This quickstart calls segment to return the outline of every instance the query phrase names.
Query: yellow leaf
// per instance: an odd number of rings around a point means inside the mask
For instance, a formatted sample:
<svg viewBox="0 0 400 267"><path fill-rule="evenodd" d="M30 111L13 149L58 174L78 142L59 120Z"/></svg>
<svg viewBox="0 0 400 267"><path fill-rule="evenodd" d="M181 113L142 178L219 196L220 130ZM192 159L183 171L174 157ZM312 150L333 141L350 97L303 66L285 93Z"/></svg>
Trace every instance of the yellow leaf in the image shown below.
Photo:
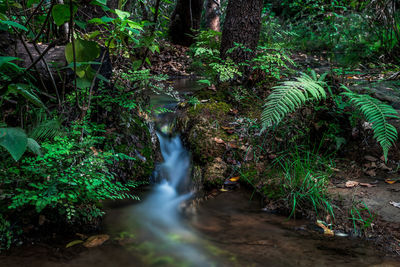
<svg viewBox="0 0 400 267"><path fill-rule="evenodd" d="M389 184L393 184L397 182L397 179L393 179L387 178L389 179L385 179L385 182Z"/></svg>
<svg viewBox="0 0 400 267"><path fill-rule="evenodd" d="M76 240L69 242L66 246L66 248L72 247L72 246L85 242L82 240Z"/></svg>
<svg viewBox="0 0 400 267"><path fill-rule="evenodd" d="M324 224L319 221L318 220L316 224L324 230L324 235L333 236L334 236L334 232L330 229L324 225Z"/></svg>
<svg viewBox="0 0 400 267"><path fill-rule="evenodd" d="M229 180L233 182L237 182L240 178L238 175L237 177L233 177L229 179Z"/></svg>

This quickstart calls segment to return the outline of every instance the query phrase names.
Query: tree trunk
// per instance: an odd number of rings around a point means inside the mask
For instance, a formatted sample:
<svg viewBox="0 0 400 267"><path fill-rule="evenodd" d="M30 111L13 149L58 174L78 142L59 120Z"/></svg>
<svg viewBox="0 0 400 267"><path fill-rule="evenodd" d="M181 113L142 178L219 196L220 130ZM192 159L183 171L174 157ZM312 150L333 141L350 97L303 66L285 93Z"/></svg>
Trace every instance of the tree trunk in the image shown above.
<svg viewBox="0 0 400 267"><path fill-rule="evenodd" d="M206 11L206 23L208 28L215 31L220 31L220 0L207 0Z"/></svg>
<svg viewBox="0 0 400 267"><path fill-rule="evenodd" d="M193 30L197 30L200 26L201 14L203 6L203 0L178 0L177 4L174 11L171 16L171 22L169 28L169 35L173 43L181 45L187 46L191 45L194 41L192 35L194 35Z"/></svg>
<svg viewBox="0 0 400 267"><path fill-rule="evenodd" d="M221 54L222 58L230 57L236 62L243 62L250 59L254 56L254 52L249 52L244 49L236 49L231 53L227 55L227 50L234 47L234 43L242 44L247 48L254 51L258 43L261 25L261 14L263 6L263 0L229 0L225 22L223 28L221 44Z"/></svg>

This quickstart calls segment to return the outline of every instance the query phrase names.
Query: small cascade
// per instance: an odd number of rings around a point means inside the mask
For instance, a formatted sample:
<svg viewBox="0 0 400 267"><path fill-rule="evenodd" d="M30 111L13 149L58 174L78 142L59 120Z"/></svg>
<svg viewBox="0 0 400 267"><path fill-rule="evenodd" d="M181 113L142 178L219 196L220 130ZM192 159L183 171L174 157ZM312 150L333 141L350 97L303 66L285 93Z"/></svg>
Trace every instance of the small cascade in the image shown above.
<svg viewBox="0 0 400 267"><path fill-rule="evenodd" d="M163 244L162 247L168 247L167 251L162 251L188 263L192 266L208 266L212 263L208 258L199 244L198 238L192 229L189 228L182 218L180 211L182 204L194 194L189 191L190 185L190 171L191 161L189 152L184 148L179 135L171 135L158 131L157 134L159 140L161 153L164 160L156 168L152 176L153 187L149 195L139 204L134 209L134 216L140 218L139 222L142 222L141 228L145 229L156 239ZM168 126L159 128L168 128Z"/></svg>

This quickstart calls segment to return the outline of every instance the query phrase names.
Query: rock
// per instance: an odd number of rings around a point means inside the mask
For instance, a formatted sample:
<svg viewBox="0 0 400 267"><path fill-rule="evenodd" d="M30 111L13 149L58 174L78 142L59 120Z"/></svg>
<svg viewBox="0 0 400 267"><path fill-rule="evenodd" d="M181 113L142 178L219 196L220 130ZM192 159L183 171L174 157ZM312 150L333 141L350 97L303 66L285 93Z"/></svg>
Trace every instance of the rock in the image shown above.
<svg viewBox="0 0 400 267"><path fill-rule="evenodd" d="M204 173L204 180L213 184L217 183L217 184L221 183L222 180L224 180L225 174L226 171L228 166L227 165L221 158L215 158L213 162L207 166Z"/></svg>

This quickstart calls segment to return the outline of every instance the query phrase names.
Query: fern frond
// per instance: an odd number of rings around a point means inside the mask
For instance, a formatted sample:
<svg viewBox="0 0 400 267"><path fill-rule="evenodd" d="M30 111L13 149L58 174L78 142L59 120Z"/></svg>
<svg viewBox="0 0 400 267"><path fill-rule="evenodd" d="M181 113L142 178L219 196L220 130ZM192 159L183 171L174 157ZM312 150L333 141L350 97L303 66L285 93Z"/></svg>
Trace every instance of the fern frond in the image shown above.
<svg viewBox="0 0 400 267"><path fill-rule="evenodd" d="M289 113L294 111L299 108L307 102L317 100L326 99L326 93L323 87L324 83L322 78L318 79L314 71L311 78L308 74L303 73L293 81L286 81L277 86L273 87L272 93L267 97L261 117L262 124L264 129L278 123Z"/></svg>
<svg viewBox="0 0 400 267"><path fill-rule="evenodd" d="M56 136L61 133L61 123L59 120L55 119L50 119L52 120L47 120L43 121L33 129L32 130L28 135L34 139L37 140L42 140L54 138Z"/></svg>
<svg viewBox="0 0 400 267"><path fill-rule="evenodd" d="M352 104L362 112L368 122L372 123L372 129L374 133L374 137L378 142L381 146L384 154L385 161L387 161L388 152L390 148L396 140L398 135L396 128L392 125L388 123L388 119L393 118L399 119L399 116L394 108L368 95L362 95L352 92L345 92L341 94L348 96Z"/></svg>

